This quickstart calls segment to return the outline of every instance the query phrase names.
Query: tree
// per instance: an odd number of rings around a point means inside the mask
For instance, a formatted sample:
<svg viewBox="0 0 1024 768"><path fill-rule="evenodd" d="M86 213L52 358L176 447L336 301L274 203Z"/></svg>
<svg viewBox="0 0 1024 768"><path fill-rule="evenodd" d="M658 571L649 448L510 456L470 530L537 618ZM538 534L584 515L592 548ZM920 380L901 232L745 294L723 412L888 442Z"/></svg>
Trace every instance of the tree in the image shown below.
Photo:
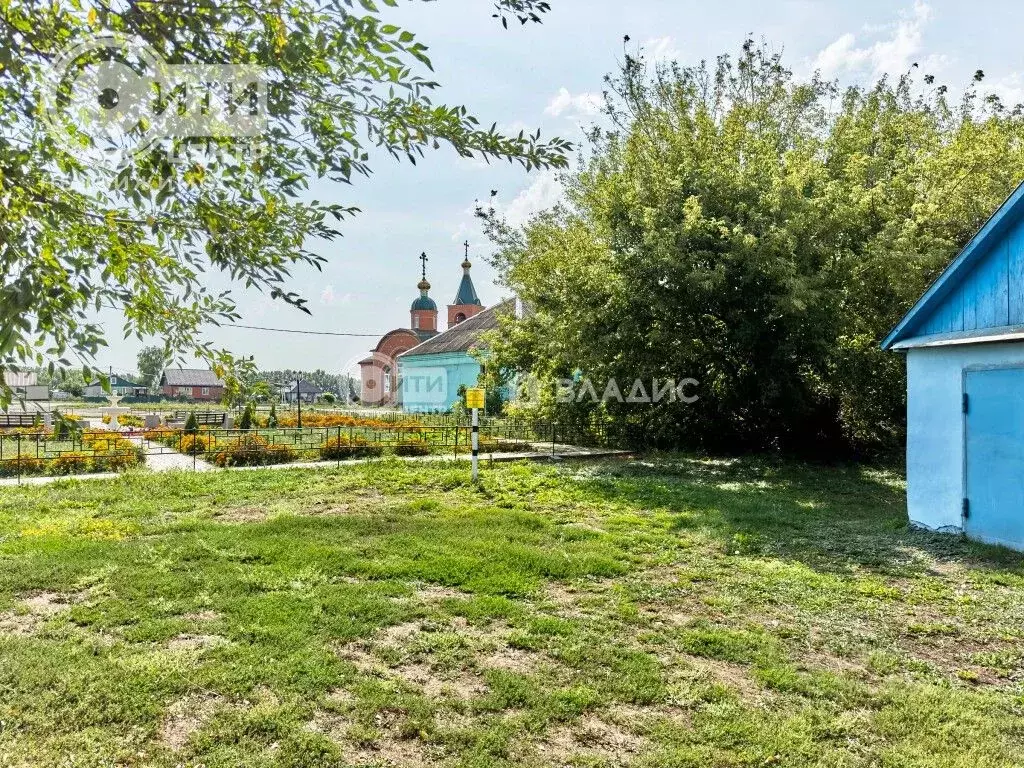
<svg viewBox="0 0 1024 768"><path fill-rule="evenodd" d="M335 239L340 222L358 212L356 207L303 199L311 177L346 183L371 172L370 149L415 163L427 150L447 145L461 156L517 162L528 168L562 166L570 144L560 140L541 141L539 133L508 136L481 126L465 107L436 105L429 96L439 85L424 75L431 67L426 48L412 33L388 22L371 0L319 3L308 0L283 0L265 5L137 2L119 5L29 1L0 5L0 105L5 129L0 133L0 258L0 371L23 366L68 366L72 356L90 363L107 337L94 312L108 306L124 312L124 336L160 336L173 351L191 350L219 368L230 369L231 356L203 339L202 328L238 318L232 294L211 287L210 273L219 273L308 313L305 299L288 289L291 270L325 261L308 246L313 238ZM73 90L79 71L97 75L116 65L117 86L149 91L147 80L164 70L139 64L157 58L176 66L195 64L235 64L259 69L267 98L252 90L237 109L268 118L257 140L205 136L169 137L147 145L151 127L175 106L173 93L162 103L111 100L106 89L96 94ZM549 7L543 0L495 0L495 14L505 26L509 18L537 22ZM94 41L67 69L54 69L63 52L99 33L131 36L131 43ZM97 113L97 102L122 120L121 132L97 130L98 121L82 122L84 101ZM92 161L127 147L117 163ZM10 401L10 389L2 386L0 402Z"/></svg>
<svg viewBox="0 0 1024 768"><path fill-rule="evenodd" d="M170 356L166 347L154 346L142 347L137 356L137 362L140 378L140 382L152 390L157 386L163 371L169 362Z"/></svg>
<svg viewBox="0 0 1024 768"><path fill-rule="evenodd" d="M56 387L73 396L78 397L82 396L87 383L85 380L81 371L73 369L69 369L60 372L58 376L53 379L53 382Z"/></svg>
<svg viewBox="0 0 1024 768"><path fill-rule="evenodd" d="M992 99L980 102L971 88L959 104L949 105L945 88L919 87L910 76L845 91L815 76L800 82L766 49L749 40L738 57L721 56L714 66L660 66L652 73L640 57L628 56L620 72L608 78L610 130L593 132L590 158L579 172L564 178L566 202L516 230L483 212L499 248L495 261L505 281L534 311L521 321L507 320L491 342L494 365L531 373L544 382L542 410L564 422L602 418L633 428L649 443L733 451L774 449L818 455L893 449L902 442L905 385L902 359L877 349L880 339L1024 175L1024 116ZM624 402L638 379L650 398L653 379L678 381L696 378L698 401ZM581 388L572 403L558 402L550 383L575 376L593 383L599 397L613 379L621 392L597 403Z"/></svg>
<svg viewBox="0 0 1024 768"><path fill-rule="evenodd" d="M238 429L243 430L249 430L253 428L254 415L254 407L252 403L248 403L245 407L241 415L238 426Z"/></svg>

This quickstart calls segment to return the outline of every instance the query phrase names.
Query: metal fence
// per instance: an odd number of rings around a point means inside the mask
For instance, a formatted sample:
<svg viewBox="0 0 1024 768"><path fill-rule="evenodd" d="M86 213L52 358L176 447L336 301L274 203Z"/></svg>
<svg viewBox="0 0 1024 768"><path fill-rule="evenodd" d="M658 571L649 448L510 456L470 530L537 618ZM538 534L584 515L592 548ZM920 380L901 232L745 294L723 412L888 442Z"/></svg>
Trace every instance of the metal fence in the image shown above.
<svg viewBox="0 0 1024 768"><path fill-rule="evenodd" d="M25 477L39 475L68 475L121 470L149 463L196 469L211 464L222 467L267 465L300 462L342 461L383 456L464 456L470 452L471 426L454 421L450 424L303 427L232 429L203 426L193 432L165 426L150 430L138 429L122 432L87 428L61 434L35 427L0 432L0 477ZM604 426L570 427L554 423L493 421L480 426L481 454L554 452L561 446L616 447L622 440Z"/></svg>

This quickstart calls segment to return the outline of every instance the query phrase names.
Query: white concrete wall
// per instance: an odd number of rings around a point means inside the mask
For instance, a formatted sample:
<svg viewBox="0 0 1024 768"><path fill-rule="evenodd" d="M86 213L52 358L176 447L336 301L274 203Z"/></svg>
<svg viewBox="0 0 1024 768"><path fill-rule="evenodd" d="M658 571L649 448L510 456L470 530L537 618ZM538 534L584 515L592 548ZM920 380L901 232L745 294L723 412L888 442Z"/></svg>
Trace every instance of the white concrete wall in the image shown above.
<svg viewBox="0 0 1024 768"><path fill-rule="evenodd" d="M976 344L910 349L907 354L908 390L907 490L908 512L911 521L933 529L962 528L962 501L964 494L964 417L962 412L963 372L968 367L1024 363L1024 342Z"/></svg>

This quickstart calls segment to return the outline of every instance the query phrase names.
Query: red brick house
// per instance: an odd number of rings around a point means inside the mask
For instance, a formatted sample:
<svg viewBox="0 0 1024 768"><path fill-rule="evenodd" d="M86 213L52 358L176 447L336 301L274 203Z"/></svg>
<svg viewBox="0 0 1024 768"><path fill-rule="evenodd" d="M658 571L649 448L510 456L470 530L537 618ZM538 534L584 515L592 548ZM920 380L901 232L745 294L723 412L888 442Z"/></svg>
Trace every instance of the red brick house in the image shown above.
<svg viewBox="0 0 1024 768"><path fill-rule="evenodd" d="M196 369L168 368L163 371L160 382L161 393L167 397L185 397L197 401L219 401L224 394L224 382L212 370Z"/></svg>

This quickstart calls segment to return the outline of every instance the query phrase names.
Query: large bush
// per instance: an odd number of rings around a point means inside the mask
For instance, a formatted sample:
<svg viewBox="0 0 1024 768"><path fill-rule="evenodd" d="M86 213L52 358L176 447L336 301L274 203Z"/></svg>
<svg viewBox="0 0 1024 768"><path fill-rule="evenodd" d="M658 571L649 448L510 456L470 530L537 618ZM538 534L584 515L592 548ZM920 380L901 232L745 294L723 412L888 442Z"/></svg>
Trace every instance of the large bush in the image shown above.
<svg viewBox="0 0 1024 768"><path fill-rule="evenodd" d="M506 321L492 340L491 370L529 371L542 381L540 412L564 425L601 419L625 426L647 445L702 447L732 451L775 449L817 455L891 449L903 441L905 388L903 359L879 350L878 342L1024 175L1024 116L991 100L981 102L969 91L961 106L948 104L944 89L907 78L843 92L833 83L795 78L777 57L749 42L737 59L722 57L715 66L661 66L654 74L632 56L608 83L610 131L596 132L584 169L564 181L566 203L514 230L492 219L490 231L499 246L495 261L507 284L534 310L523 321ZM611 402L597 407L583 389L585 402L557 403L551 382L576 375L604 393L608 379L619 381L623 401L638 378L650 395L652 379L698 379L696 404Z"/></svg>
<svg viewBox="0 0 1024 768"><path fill-rule="evenodd" d="M253 434L246 434L238 438L227 445L220 448L214 453L212 459L215 464L222 467L241 466L252 466L285 463L295 461L296 453L291 446L272 444L264 437Z"/></svg>
<svg viewBox="0 0 1024 768"><path fill-rule="evenodd" d="M372 444L360 437L349 437L345 435L332 435L321 444L319 451L321 459L332 460L375 457L384 454L381 446Z"/></svg>

